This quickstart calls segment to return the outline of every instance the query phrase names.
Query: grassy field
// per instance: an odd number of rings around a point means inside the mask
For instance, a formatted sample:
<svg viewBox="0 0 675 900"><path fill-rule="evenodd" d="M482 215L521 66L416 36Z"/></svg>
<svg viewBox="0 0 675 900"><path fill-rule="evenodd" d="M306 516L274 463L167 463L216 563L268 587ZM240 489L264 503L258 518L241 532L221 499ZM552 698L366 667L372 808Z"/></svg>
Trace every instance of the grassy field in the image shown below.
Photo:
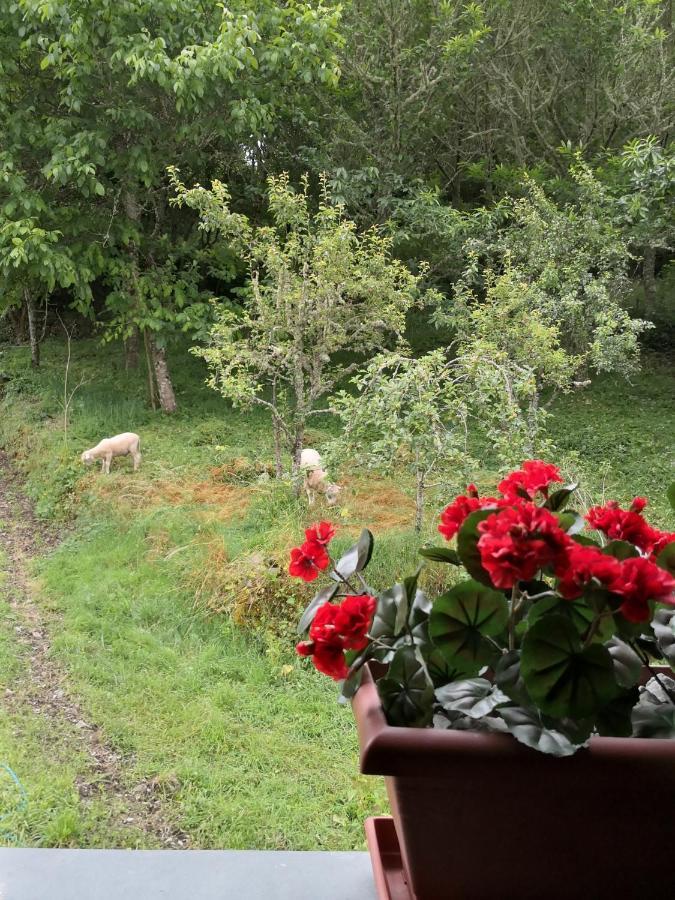
<svg viewBox="0 0 675 900"><path fill-rule="evenodd" d="M51 652L87 714L123 762L123 790L152 782L167 817L199 847L349 849L363 847L362 820L387 808L381 782L358 776L355 730L349 710L336 705L334 686L293 658L290 623L309 594L279 573L288 549L315 516L291 497L289 485L267 480L263 470L272 457L268 423L262 415L234 412L204 386L200 362L181 355L175 375L180 411L170 419L145 408L143 376L124 373L120 351L84 340L75 344L71 384L84 380L73 401L67 435L62 420L64 346L55 341L46 345L42 372L31 373L25 349L4 347L0 355L0 371L9 377L0 409L0 445L13 454L40 515L62 531L59 548L33 563L33 591L50 635ZM17 774L27 793L24 804L7 772L0 768L1 840L7 843L77 846L157 846L157 842L137 820L128 824L100 798L83 798L75 788L86 764L74 732L42 717L21 701L26 665L11 607L0 606L0 682L15 698L0 715L0 762ZM626 501L636 492L652 497L654 523L669 524L663 492L672 475L675 380L666 363L653 356L632 384L600 378L590 390L559 400L551 421L552 436L567 473L582 477L586 501L612 496ZM370 580L382 587L416 566L412 488L395 475L374 479L345 470L346 499L338 515L343 546L367 524L378 542ZM80 466L79 453L103 436L132 428L142 435L144 460L141 472L133 475L126 460L116 462L108 479ZM473 479L489 487L498 472L487 448L477 447L483 464ZM446 472L447 485L432 501L424 536L432 536L437 509L458 480ZM307 441L320 448L329 435L314 430Z"/></svg>

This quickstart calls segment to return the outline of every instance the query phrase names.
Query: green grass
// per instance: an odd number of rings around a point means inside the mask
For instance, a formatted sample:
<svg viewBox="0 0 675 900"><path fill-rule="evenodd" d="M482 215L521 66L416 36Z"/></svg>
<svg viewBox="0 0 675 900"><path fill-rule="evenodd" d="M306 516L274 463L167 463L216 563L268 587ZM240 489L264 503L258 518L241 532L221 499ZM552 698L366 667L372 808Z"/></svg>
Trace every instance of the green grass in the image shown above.
<svg viewBox="0 0 675 900"><path fill-rule="evenodd" d="M269 461L272 446L265 415L235 412L204 386L201 363L185 354L175 357L175 379L181 411L171 419L145 408L143 376L125 374L119 349L84 341L74 344L73 383L86 379L73 404L67 447L59 417L64 349L57 341L45 346L43 372L30 373L26 349L4 348L0 368L12 378L0 409L0 441L16 455L41 515L76 522L57 551L39 563L40 600L52 621L53 649L85 711L124 758L124 776L129 787L152 778L160 786L167 815L204 847L349 849L363 847L362 819L387 809L381 782L358 776L356 735L350 711L335 704L335 686L293 657L291 634L282 627L244 634L224 616L208 616L195 599L195 585L206 582L217 595L222 566L256 550L283 555L314 515L292 499L288 484L243 479L227 485L210 470L236 457ZM663 494L672 472L675 378L655 357L631 385L600 377L591 388L558 400L551 419L551 434L567 474L582 476L586 502L612 496L624 501L638 493L651 497L654 523L672 527ZM6 759L27 786L30 801L23 819L11 820L18 843L138 846L152 843L141 834L122 830L94 804L83 805L72 788L84 762L68 734L54 734L27 709L0 718L0 762ZM342 548L365 522L376 532L377 546L369 577L379 587L415 570L417 540L409 529L412 486L394 476L388 481L351 480L340 516ZM79 465L78 453L107 434L132 429L141 433L145 462L136 476L118 461L107 480ZM20 679L21 659L13 650L11 618L5 617L0 649L6 679ZM498 472L487 447L478 448L483 464L473 480L490 488ZM432 498L424 535L434 534L436 511L457 483L449 472L447 488ZM290 610L299 609L306 595L289 582ZM316 430L309 441L319 448L329 434Z"/></svg>
<svg viewBox="0 0 675 900"><path fill-rule="evenodd" d="M144 835L132 827L121 828L113 819L119 811L101 798L82 800L76 786L78 776L89 771L88 761L71 726L64 722L52 722L31 706L25 653L16 638L17 620L7 602L0 599L0 687L5 694L0 710L0 846L17 846L102 847L111 845L131 847L144 845ZM0 553L0 596L3 589L5 560Z"/></svg>

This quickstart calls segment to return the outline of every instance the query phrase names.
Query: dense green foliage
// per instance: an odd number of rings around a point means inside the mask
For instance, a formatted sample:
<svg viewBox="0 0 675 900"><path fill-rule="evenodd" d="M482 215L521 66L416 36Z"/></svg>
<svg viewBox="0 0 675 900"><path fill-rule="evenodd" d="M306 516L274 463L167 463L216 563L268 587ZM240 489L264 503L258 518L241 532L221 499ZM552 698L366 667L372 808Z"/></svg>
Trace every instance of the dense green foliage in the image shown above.
<svg viewBox="0 0 675 900"><path fill-rule="evenodd" d="M176 405L165 351L182 331L203 339L211 322L210 296L227 296L236 306L243 265L235 246L200 233L190 209L172 206L167 166L178 166L187 185L216 178L229 187L232 209L257 223L269 220L264 182L286 170L293 185L309 172L312 193L319 197L319 174L325 172L332 195L362 227L389 222L396 252L414 267L429 259L434 279L452 299L454 283L478 253L481 265L502 267L505 253L554 307L564 338L605 367L629 364L637 330L624 320L625 276L643 270L646 317L655 312L659 276L671 255L674 231L672 143L674 85L672 8L669 0L577 0L548 7L526 0L384 2L353 0L345 4L299 0L281 5L262 0L230 4L179 2L128 3L8 0L0 25L0 121L4 138L0 153L0 309L19 340L29 330L38 365L42 305L76 309L90 319L101 336L127 341L127 367L138 366L139 346L146 349L150 397L169 411Z"/></svg>

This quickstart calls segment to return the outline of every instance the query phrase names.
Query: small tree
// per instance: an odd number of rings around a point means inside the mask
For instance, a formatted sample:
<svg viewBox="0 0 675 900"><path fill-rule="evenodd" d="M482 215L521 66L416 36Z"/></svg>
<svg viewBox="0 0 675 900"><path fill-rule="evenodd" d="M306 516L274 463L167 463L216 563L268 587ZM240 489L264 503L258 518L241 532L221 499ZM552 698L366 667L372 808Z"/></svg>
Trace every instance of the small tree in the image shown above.
<svg viewBox="0 0 675 900"><path fill-rule="evenodd" d="M474 389L472 397L473 411L482 423L500 458L506 463L544 450L543 435L546 413L543 395L549 404L557 392L571 390L575 370L579 369L579 359L562 349L558 327L544 321L541 311L542 300L535 285L530 284L522 272L509 265L499 277L490 271L486 276L486 296L481 304L466 284L461 286L458 299L464 312L459 324L461 354L459 360Z"/></svg>
<svg viewBox="0 0 675 900"><path fill-rule="evenodd" d="M466 376L456 362L448 361L445 351L437 350L416 359L400 353L379 354L361 373L351 379L359 394L353 395L342 390L332 401L344 424L344 432L336 444L353 455L355 461L370 468L387 470L398 464L404 465L414 476L416 488L415 530L419 532L422 526L426 493L432 473L440 467L452 463L466 467L468 462L466 445L467 415Z"/></svg>
<svg viewBox="0 0 675 900"><path fill-rule="evenodd" d="M401 338L407 313L417 301L419 278L391 256L391 242L375 228L360 234L341 206L332 203L324 178L318 208L313 212L307 176L299 193L292 189L287 174L268 178L268 199L272 226L256 227L246 217L231 212L228 189L216 180L210 190L199 186L189 191L172 171L178 202L200 211L202 229L215 232L239 248L248 261L250 277L247 288L247 304L243 309L222 303L207 346L194 351L207 361L210 371L209 385L240 407L258 405L270 411L274 428L276 471L281 474L283 445L291 452L293 476L297 475L307 421L316 416L332 412L322 399L361 364L358 360Z"/></svg>

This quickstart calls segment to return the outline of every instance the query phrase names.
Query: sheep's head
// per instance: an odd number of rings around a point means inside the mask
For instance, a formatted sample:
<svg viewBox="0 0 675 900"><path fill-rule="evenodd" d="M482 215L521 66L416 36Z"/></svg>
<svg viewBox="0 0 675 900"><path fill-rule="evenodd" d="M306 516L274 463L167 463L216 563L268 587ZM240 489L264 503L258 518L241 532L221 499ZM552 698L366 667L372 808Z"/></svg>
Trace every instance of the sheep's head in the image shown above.
<svg viewBox="0 0 675 900"><path fill-rule="evenodd" d="M86 450L81 455L81 461L85 464L90 465L94 460L93 456L90 450Z"/></svg>
<svg viewBox="0 0 675 900"><path fill-rule="evenodd" d="M331 507L335 506L338 502L342 488L339 484L331 483L326 486L325 495L327 506Z"/></svg>

